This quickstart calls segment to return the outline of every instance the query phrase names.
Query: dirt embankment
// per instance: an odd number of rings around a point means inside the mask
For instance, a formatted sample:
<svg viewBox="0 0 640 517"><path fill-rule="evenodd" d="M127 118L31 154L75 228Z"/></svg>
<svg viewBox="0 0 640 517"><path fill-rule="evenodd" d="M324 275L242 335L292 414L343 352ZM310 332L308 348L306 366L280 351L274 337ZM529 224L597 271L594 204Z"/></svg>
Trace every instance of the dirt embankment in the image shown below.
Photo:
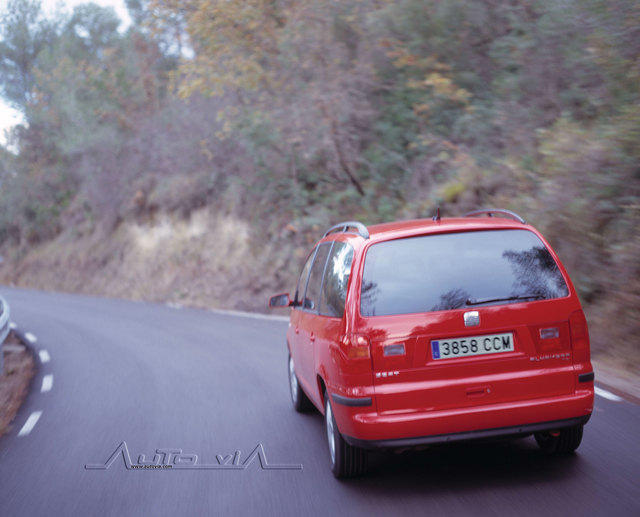
<svg viewBox="0 0 640 517"><path fill-rule="evenodd" d="M20 250L4 249L4 263L0 265L0 283L16 286L156 302L169 302L204 308L223 308L243 310L266 310L266 296L283 285L293 285L293 278L282 279L283 272L295 269L274 262L274 252L266 245L257 246L251 239L249 226L246 222L204 209L193 213L188 221L169 214L160 216L152 222L125 221L112 232L93 231L79 236L73 227L49 241ZM281 254L290 261L289 253Z"/></svg>
<svg viewBox="0 0 640 517"><path fill-rule="evenodd" d="M28 393L30 383L35 373L34 359L30 351L11 332L2 347L4 358L4 369L0 378L0 437L11 429L11 424L17 412Z"/></svg>

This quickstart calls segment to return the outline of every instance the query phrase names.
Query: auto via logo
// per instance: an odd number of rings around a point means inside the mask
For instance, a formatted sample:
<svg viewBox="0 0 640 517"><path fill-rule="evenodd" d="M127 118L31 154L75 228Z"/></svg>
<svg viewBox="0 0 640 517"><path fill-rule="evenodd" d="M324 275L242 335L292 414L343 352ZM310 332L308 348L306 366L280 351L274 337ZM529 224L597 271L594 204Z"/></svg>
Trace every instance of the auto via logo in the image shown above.
<svg viewBox="0 0 640 517"><path fill-rule="evenodd" d="M198 454L184 453L182 449L172 448L156 449L153 459L146 460L144 453L139 455L137 463L132 462L127 444L124 440L117 446L115 450L103 464L85 464L85 470L107 470L121 455L126 470L160 470L164 469L181 470L245 470L257 459L262 470L303 470L303 464L269 464L263 446L260 442L242 462L241 460L242 452L236 449L233 454L223 455L216 455L216 463L206 464L198 462Z"/></svg>

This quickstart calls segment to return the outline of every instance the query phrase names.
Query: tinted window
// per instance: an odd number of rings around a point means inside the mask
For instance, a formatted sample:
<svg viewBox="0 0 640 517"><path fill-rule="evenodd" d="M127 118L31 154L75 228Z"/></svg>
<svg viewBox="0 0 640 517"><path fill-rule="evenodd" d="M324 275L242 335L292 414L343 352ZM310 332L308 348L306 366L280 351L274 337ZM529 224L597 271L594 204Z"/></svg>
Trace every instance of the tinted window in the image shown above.
<svg viewBox="0 0 640 517"><path fill-rule="evenodd" d="M316 254L310 273L305 296L305 304L304 308L314 310L318 310L320 299L320 295L322 279L325 266L331 245L331 243L324 243L319 245Z"/></svg>
<svg viewBox="0 0 640 517"><path fill-rule="evenodd" d="M526 230L495 230L432 235L384 242L371 246L366 255L361 294L361 311L364 316L399 314L446 310L464 307L562 297L568 295L568 289L556 264L547 249L534 233Z"/></svg>
<svg viewBox="0 0 640 517"><path fill-rule="evenodd" d="M295 301L296 305L302 305L302 296L306 287L307 280L309 275L310 268L313 261L315 250L315 248L310 254L304 266L298 281L297 287L295 295Z"/></svg>
<svg viewBox="0 0 640 517"><path fill-rule="evenodd" d="M327 316L342 317L344 312L347 287L351 270L351 266L353 257L353 248L348 244L335 241L327 263L324 280L322 288L322 296L320 309L320 313Z"/></svg>

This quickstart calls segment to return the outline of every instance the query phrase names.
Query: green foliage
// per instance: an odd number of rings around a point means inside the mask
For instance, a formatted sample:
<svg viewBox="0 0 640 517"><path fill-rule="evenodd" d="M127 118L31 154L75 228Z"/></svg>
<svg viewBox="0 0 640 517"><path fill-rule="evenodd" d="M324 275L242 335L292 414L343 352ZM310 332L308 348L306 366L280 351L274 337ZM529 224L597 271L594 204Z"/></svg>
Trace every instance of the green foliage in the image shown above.
<svg viewBox="0 0 640 517"><path fill-rule="evenodd" d="M19 109L24 109L30 98L34 84L33 69L41 51L47 47L55 37L56 27L56 21L47 20L43 17L39 0L9 0L4 11L0 16L0 75L1 79L0 90L5 98Z"/></svg>
<svg viewBox="0 0 640 517"><path fill-rule="evenodd" d="M132 195L130 177L138 171L119 171L119 157L125 152L141 121L157 113L166 94L171 61L162 56L153 41L133 30L123 35L117 31L120 22L112 9L90 4L78 5L69 16L62 15L53 23L42 18L38 3L27 0L13 0L3 15L3 40L0 46L0 54L7 70L19 48L26 58L18 61L21 68L1 76L6 97L22 107L27 125L14 131L13 144L20 152L11 162L11 170L2 186L2 195L12 210L8 212L0 236L19 242L34 242L53 237L61 230L63 214L87 203L104 219L114 223L125 208L122 201ZM14 75L25 78L22 83L16 83ZM2 161L8 163L9 152Z"/></svg>

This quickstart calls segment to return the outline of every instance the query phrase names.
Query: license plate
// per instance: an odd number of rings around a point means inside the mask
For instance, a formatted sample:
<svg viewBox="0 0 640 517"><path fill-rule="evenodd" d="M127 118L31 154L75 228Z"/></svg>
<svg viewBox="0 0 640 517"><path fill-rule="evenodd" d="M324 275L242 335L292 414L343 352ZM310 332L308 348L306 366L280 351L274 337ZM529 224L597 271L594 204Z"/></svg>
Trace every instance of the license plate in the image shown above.
<svg viewBox="0 0 640 517"><path fill-rule="evenodd" d="M431 342L432 359L436 360L480 355L491 354L496 354L514 351L514 341L512 333L497 334L477 336L471 336L463 338L456 338L433 340Z"/></svg>

